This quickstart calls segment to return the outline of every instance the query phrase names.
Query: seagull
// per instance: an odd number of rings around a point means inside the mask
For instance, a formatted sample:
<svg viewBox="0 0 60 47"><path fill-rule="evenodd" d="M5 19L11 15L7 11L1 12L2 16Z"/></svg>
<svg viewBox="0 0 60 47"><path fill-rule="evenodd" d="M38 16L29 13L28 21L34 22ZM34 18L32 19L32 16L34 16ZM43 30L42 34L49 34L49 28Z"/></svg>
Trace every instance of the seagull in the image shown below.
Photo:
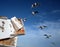
<svg viewBox="0 0 60 47"><path fill-rule="evenodd" d="M23 19L24 23L27 19L25 18Z"/></svg>
<svg viewBox="0 0 60 47"><path fill-rule="evenodd" d="M40 3L36 3L36 2L32 4L32 8L36 7L40 5Z"/></svg>
<svg viewBox="0 0 60 47"><path fill-rule="evenodd" d="M33 15L40 13L37 11L32 11L32 15L35 16Z"/></svg>
<svg viewBox="0 0 60 47"><path fill-rule="evenodd" d="M51 36L52 35L45 34L44 35L46 38L50 38Z"/></svg>
<svg viewBox="0 0 60 47"><path fill-rule="evenodd" d="M48 26L42 25L44 26L39 26L40 29L43 29Z"/></svg>

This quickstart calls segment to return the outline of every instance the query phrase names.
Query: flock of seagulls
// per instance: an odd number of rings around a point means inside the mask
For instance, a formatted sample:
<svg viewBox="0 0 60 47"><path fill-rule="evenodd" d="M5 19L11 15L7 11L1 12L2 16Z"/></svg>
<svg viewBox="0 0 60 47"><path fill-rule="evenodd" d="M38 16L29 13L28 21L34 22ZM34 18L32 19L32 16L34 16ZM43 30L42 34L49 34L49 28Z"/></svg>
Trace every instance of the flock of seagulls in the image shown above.
<svg viewBox="0 0 60 47"><path fill-rule="evenodd" d="M36 7L40 6L40 3L36 3L36 2L31 5L32 8L36 8ZM39 28L42 30L47 27L46 25L43 25L38 27ZM33 16L39 13L38 11L32 11L32 14ZM50 38L51 36L52 35L45 34L43 35L47 38ZM27 18L24 18L23 20L24 22L27 21Z"/></svg>
<svg viewBox="0 0 60 47"><path fill-rule="evenodd" d="M36 2L31 5L31 6L33 9L38 7L39 5L40 7L40 3L36 3ZM50 37L51 39L52 35L46 34L43 35L43 36L49 39ZM34 10L36 11L32 11L32 15L34 16L40 12L38 11ZM38 27L42 30L48 27L45 25L43 25ZM24 22L27 21L27 18L24 18L23 20ZM51 44L56 45L55 42L51 42Z"/></svg>
<svg viewBox="0 0 60 47"><path fill-rule="evenodd" d="M36 2L32 4L32 8L38 8L36 7L40 6L40 3L36 3ZM32 11L32 15L34 16L40 12L38 11L34 10L36 11ZM46 34L44 34L45 37L49 39L50 37L51 39L52 35ZM43 26L39 26L40 29L42 30L46 28L48 26L44 25ZM55 42L51 42L52 45L56 45Z"/></svg>
<svg viewBox="0 0 60 47"><path fill-rule="evenodd" d="M40 6L40 3L36 2L31 5L33 9L34 8L38 8L36 7ZM45 25L43 25L38 27L42 30L48 26ZM32 11L32 14L33 16L39 13L39 12L35 10L36 11ZM50 38L51 36L52 35L45 34L43 35L47 38Z"/></svg>

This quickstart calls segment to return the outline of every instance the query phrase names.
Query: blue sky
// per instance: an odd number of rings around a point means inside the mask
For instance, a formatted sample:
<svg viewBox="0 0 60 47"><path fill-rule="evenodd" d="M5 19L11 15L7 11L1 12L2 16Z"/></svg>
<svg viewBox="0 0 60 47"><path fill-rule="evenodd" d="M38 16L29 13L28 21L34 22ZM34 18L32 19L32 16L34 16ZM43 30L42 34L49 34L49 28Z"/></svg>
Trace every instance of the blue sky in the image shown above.
<svg viewBox="0 0 60 47"><path fill-rule="evenodd" d="M22 47L60 47L60 0L0 0L0 16L8 16L6 17L10 18L14 16L16 16L18 18L23 18L21 19L26 18L28 19L26 20L28 21L24 22L25 31L25 35L21 36L17 36L19 37L18 40L17 46ZM39 2L40 4L40 6L36 8L32 9L31 6L34 2L35 4L35 2ZM39 12L40 13L35 16L32 16L31 12L34 10L38 10ZM45 33L53 35L52 36L50 39L47 39L43 36ZM37 27L41 25L47 25L47 28L46 28L42 30L41 30ZM55 45L51 44L51 42L55 42Z"/></svg>

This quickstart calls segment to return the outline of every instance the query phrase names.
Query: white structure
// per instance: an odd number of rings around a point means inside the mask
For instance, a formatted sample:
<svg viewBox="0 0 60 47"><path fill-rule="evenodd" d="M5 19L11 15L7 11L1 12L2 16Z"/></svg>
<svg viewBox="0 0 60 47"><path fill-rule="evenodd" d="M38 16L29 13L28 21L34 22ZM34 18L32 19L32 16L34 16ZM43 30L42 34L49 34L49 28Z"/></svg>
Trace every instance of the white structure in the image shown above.
<svg viewBox="0 0 60 47"><path fill-rule="evenodd" d="M22 19L19 19L19 20L15 17L14 17L10 19L5 18L7 17L3 18L5 17L0 17L0 44L1 46L0 47L3 46L11 46L12 47L12 46L16 47L17 39L17 35L23 35L24 33L24 31Z"/></svg>

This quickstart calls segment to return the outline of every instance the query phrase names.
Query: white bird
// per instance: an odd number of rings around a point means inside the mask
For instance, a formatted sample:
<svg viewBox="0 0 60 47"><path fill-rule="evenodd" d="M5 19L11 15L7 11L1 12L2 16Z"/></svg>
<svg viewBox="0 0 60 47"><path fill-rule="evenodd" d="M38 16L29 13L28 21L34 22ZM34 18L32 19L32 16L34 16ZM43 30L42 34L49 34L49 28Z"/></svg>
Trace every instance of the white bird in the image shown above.
<svg viewBox="0 0 60 47"><path fill-rule="evenodd" d="M32 8L36 7L40 5L39 3L33 3L32 6Z"/></svg>
<svg viewBox="0 0 60 47"><path fill-rule="evenodd" d="M32 11L32 15L38 14L40 12L36 11Z"/></svg>
<svg viewBox="0 0 60 47"><path fill-rule="evenodd" d="M27 19L25 18L23 19L24 23Z"/></svg>

